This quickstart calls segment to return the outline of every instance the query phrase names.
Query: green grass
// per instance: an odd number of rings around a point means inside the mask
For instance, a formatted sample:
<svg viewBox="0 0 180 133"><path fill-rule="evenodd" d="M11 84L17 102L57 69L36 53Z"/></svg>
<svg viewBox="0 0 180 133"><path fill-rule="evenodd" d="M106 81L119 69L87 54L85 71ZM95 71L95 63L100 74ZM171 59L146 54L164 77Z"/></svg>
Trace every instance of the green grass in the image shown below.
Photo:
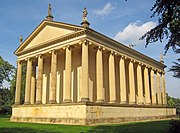
<svg viewBox="0 0 180 133"><path fill-rule="evenodd" d="M169 124L170 120L155 121L147 122L135 122L119 124L108 125L88 126L70 126L66 125L48 124L40 124L28 123L24 123L10 122L9 119L10 116L4 115L0 115L0 132L5 133L17 133L15 132L22 133L27 133L25 132L32 133L50 133L54 132L63 133L167 133L169 129Z"/></svg>

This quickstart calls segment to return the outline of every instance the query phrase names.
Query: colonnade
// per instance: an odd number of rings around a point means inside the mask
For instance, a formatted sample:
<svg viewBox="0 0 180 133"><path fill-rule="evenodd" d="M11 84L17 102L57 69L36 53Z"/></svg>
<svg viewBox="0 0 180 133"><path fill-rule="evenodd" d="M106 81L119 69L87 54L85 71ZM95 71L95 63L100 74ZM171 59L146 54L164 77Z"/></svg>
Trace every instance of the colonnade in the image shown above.
<svg viewBox="0 0 180 133"><path fill-rule="evenodd" d="M164 74L164 70L160 70L150 65L134 59L125 55L119 53L115 51L111 51L106 49L101 46L96 46L95 55L95 79L94 83L96 87L93 91L93 93L96 97L93 102L89 97L89 88L90 90L89 81L89 77L90 73L89 68L91 67L89 64L89 50L95 48L89 47L92 42L85 41L80 43L81 49L81 72L80 77L81 80L77 95L78 95L79 99L77 102L85 102L108 103L130 104L161 105L167 105L166 95L166 91ZM15 104L18 105L20 104L21 85L22 73L22 63L25 62L27 63L26 81L25 90L25 99L24 104L28 105L31 104L42 104L43 83L43 79L44 57L42 53L37 56L28 58L24 61L25 60L18 60L17 74L16 85L16 89ZM72 55L72 47L70 46L63 47L65 54L65 74L63 77L64 86L63 89L63 93L64 93L62 102L66 103L73 102L72 97L73 90L72 87L72 64L73 60ZM50 82L48 102L50 104L57 104L57 84L58 54L58 50L53 50L49 52L51 60L50 69ZM104 54L108 54L108 64L107 69L108 80L104 81L104 59L103 61ZM108 92L104 85L105 81L108 82ZM37 63L32 60L36 57ZM119 90L116 88L118 83ZM116 71L116 62L118 67ZM118 79L115 77L119 77ZM108 96L108 98L105 97Z"/></svg>

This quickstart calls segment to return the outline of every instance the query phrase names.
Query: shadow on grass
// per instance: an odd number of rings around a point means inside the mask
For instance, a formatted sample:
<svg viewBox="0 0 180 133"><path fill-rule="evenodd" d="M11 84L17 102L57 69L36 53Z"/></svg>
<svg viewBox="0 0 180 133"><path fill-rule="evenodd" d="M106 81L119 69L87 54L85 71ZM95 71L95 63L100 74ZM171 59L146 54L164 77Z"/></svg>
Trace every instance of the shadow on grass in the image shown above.
<svg viewBox="0 0 180 133"><path fill-rule="evenodd" d="M0 114L0 118L10 118L11 115L4 115Z"/></svg>
<svg viewBox="0 0 180 133"><path fill-rule="evenodd" d="M40 130L29 128L0 128L0 133L55 133L57 132L50 131L45 130L47 131L44 130ZM57 133L62 133L63 132L59 132Z"/></svg>
<svg viewBox="0 0 180 133"><path fill-rule="evenodd" d="M171 122L167 120L165 121L159 121L145 122L141 122L131 123L116 125L100 125L95 127L88 131L88 133L168 133L169 131L169 122Z"/></svg>

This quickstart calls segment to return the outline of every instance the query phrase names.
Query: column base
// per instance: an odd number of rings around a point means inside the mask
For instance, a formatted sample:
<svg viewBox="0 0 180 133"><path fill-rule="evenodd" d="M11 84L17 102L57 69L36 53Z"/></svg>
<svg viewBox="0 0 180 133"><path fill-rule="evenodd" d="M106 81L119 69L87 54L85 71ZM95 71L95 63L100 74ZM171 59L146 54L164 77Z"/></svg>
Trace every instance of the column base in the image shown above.
<svg viewBox="0 0 180 133"><path fill-rule="evenodd" d="M40 101L36 101L35 105L36 104L42 104L42 102Z"/></svg>
<svg viewBox="0 0 180 133"><path fill-rule="evenodd" d="M117 101L115 100L110 100L109 103L117 103Z"/></svg>
<svg viewBox="0 0 180 133"><path fill-rule="evenodd" d="M103 99L99 99L95 102L98 103L104 103L106 101Z"/></svg>
<svg viewBox="0 0 180 133"><path fill-rule="evenodd" d="M20 105L20 102L15 102L13 106Z"/></svg>
<svg viewBox="0 0 180 133"><path fill-rule="evenodd" d="M120 104L128 104L128 102L126 101L121 101Z"/></svg>
<svg viewBox="0 0 180 133"><path fill-rule="evenodd" d="M133 103L135 106L136 102L130 102L128 103L132 105Z"/></svg>
<svg viewBox="0 0 180 133"><path fill-rule="evenodd" d="M139 105L144 105L144 102L138 102L140 103L136 103Z"/></svg>
<svg viewBox="0 0 180 133"><path fill-rule="evenodd" d="M64 103L69 103L73 101L70 99L66 99L65 98Z"/></svg>
<svg viewBox="0 0 180 133"><path fill-rule="evenodd" d="M156 103L152 103L152 106L157 106L157 104Z"/></svg>
<svg viewBox="0 0 180 133"><path fill-rule="evenodd" d="M79 102L90 102L90 99L88 98L81 98L81 101Z"/></svg>
<svg viewBox="0 0 180 133"><path fill-rule="evenodd" d="M54 100L50 100L49 103L51 104L55 104L58 103Z"/></svg>
<svg viewBox="0 0 180 133"><path fill-rule="evenodd" d="M25 102L24 105L29 105L31 103L29 102Z"/></svg>

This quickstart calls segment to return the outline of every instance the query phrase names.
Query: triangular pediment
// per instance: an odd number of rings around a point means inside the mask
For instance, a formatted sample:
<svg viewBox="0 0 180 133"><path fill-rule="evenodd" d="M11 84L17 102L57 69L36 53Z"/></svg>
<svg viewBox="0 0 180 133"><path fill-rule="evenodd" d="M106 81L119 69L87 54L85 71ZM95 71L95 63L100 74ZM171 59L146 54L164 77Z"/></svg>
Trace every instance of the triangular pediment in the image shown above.
<svg viewBox="0 0 180 133"><path fill-rule="evenodd" d="M27 38L19 47L15 52L15 54L16 54L25 50L30 49L36 47L37 47L42 44L46 42L48 42L59 37L60 37L75 33L77 31L79 31L83 29L83 27L67 24L59 22L51 21L44 20Z"/></svg>

